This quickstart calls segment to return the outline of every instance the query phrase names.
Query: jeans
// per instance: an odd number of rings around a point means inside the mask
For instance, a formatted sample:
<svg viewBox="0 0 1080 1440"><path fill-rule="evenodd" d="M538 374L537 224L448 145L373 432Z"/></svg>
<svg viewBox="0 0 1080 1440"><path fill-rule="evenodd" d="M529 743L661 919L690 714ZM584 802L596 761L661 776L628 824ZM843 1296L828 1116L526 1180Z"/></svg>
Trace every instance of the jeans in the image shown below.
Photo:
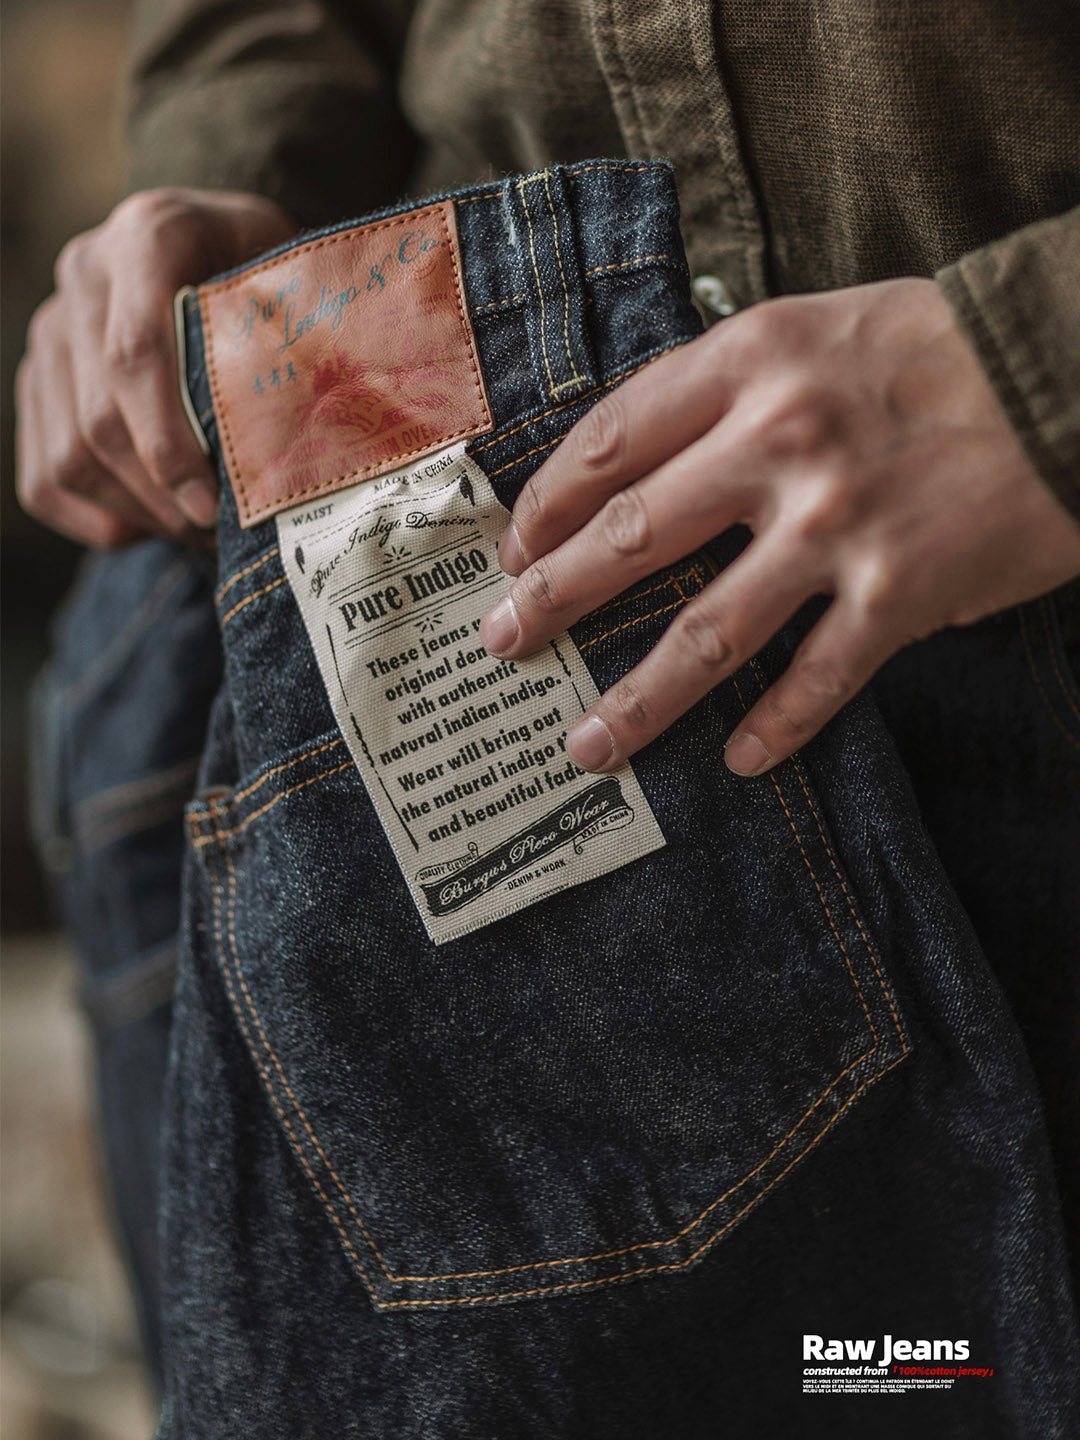
<svg viewBox="0 0 1080 1440"><path fill-rule="evenodd" d="M96 563L65 615L41 698L43 814L98 1021L105 1127L123 1225L162 1370L161 1440L322 1435L467 1437L856 1436L870 1423L879 1436L1066 1437L1079 1422L1077 1332L1043 1100L1058 1125L1076 1065L1067 1048L1069 844L1075 835L1078 701L1062 624L1075 590L913 648L885 669L872 695L862 695L796 756L756 780L731 776L720 758L724 739L789 659L813 607L632 762L667 845L628 865L436 948L429 940L334 717L279 555L273 519L243 528L225 482L212 615L204 561L157 541ZM595 162L549 171L547 213L524 217L513 180L455 196L464 281L495 427L467 445L505 506L578 418L614 384L700 331L682 255L673 177L665 165ZM805 1336L891 1338L967 1340L971 1365L995 1372L905 1399L802 1395ZM587 616L570 633L601 691L643 657L675 615L747 541L732 531ZM87 838L71 817L189 773L200 751L197 797L155 826L141 812ZM172 1006L116 1017L116 1005L178 931ZM219 465L222 457L197 307L187 307L188 390ZM1003 726L1024 735L1024 766L999 774ZM110 685L107 642L123 615L134 633ZM562 353L584 384L560 402ZM969 721L957 762L953 706Z"/></svg>

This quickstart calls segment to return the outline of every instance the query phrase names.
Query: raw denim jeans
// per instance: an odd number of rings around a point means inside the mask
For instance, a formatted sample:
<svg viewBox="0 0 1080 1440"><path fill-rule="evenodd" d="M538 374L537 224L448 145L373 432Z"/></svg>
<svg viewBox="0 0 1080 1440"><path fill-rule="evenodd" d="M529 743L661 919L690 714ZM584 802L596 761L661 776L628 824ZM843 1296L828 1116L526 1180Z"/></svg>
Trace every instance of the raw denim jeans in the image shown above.
<svg viewBox="0 0 1080 1440"><path fill-rule="evenodd" d="M87 998L98 1023L106 1147L165 1394L158 1440L285 1440L326 1435L532 1440L809 1436L1066 1437L1078 1423L1076 1331L1043 1100L1059 1126L1076 1068L1070 1035L1080 711L1075 682L1076 588L908 650L875 683L890 727L864 695L796 756L757 780L729 775L720 750L740 716L783 667L813 614L805 615L632 762L667 847L438 949L430 944L332 713L268 522L241 530L226 481L215 580L202 560L159 540L92 564L58 631L57 656L41 691L43 829L85 965ZM466 292L497 427L468 447L506 505L587 407L650 359L696 335L670 171L662 165L597 162L550 171L551 216L532 215L537 279L519 254L522 191L509 181L455 196ZM994 1366L993 1378L897 1398L802 1396L803 1334L968 1339L972 1366ZM675 615L746 542L732 532L600 608L570 632L602 691L643 656ZM588 390L559 404L540 357L553 299ZM188 385L212 447L219 453L197 309L187 310ZM201 751L198 797L188 806L186 845L175 809ZM151 1233L153 1175L159 1174L160 1250ZM179 966L171 1006L164 998L174 948Z"/></svg>

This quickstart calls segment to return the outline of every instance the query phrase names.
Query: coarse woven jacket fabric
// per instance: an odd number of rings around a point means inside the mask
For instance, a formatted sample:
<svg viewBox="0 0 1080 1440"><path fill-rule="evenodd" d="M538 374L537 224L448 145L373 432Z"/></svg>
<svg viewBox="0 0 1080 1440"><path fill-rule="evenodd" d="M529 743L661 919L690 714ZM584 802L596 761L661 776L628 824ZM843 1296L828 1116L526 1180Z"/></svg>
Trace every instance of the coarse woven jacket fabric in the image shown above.
<svg viewBox="0 0 1080 1440"><path fill-rule="evenodd" d="M1035 468L1080 524L1080 86L1080 10L1069 0L960 0L937 6L917 0L685 0L678 5L647 0L416 0L320 0L268 5L258 0L140 0L130 100L131 185L223 185L272 195L303 224L320 224L412 194L601 153L668 158L677 168L687 252L693 274L721 279L728 300L741 306L774 294L835 288L903 275L937 276Z"/></svg>
<svg viewBox="0 0 1080 1440"><path fill-rule="evenodd" d="M636 774L668 842L663 849L450 944L431 945L332 714L278 551L273 520L242 528L226 481L212 606L202 565L163 541L100 560L67 611L42 705L54 737L53 853L72 843L71 801L130 781L123 764L174 766L208 732L186 828L91 830L68 858L64 894L90 970L130 964L144 932L101 908L110 866L161 865L124 891L127 907L152 907L147 944L179 917L178 974L163 1047L129 1066L125 1095L158 1137L160 1249L144 1259L154 1281L164 1396L158 1440L287 1440L312 1435L569 1440L863 1435L870 1403L876 1435L908 1439L913 1420L940 1440L1068 1436L1077 1426L1077 1335L1044 1104L1053 1064L1066 1071L1053 1029L1060 994L1031 994L1056 932L1005 883L1017 867L1064 893L1076 812L1075 627L1069 592L975 628L988 659L965 672L939 650L881 679L880 696L940 834L961 853L957 873L985 920L996 904L1028 947L999 980L928 834L896 743L872 698L862 696L796 756L757 780L730 775L720 749L746 708L787 662L812 609L634 760ZM520 263L517 178L454 195L466 295L495 424L468 449L506 505L574 422L615 384L698 333L669 167L614 159L547 171L552 218L533 215L537 286ZM898 1400L802 1396L803 1335L961 1340L992 1377ZM601 690L639 660L683 607L746 542L732 531L586 617L570 632ZM981 675L1007 694L971 759L1009 803L982 807L936 774L934 712L956 686L986 704ZM545 285L562 285L586 393L553 403L539 355ZM197 307L187 307L188 385L220 465ZM1027 766L995 778L996 751L1019 728L1028 735ZM965 869L961 836L985 824L982 870ZM1026 1049L1009 994L1027 995L1026 1026L1047 1045ZM129 614L130 664L118 665L117 613ZM155 630L152 619L167 609L189 621ZM93 735L146 737L108 750ZM114 636L112 669L93 658ZM188 588L164 584L177 564ZM162 668L137 663L146 644Z"/></svg>

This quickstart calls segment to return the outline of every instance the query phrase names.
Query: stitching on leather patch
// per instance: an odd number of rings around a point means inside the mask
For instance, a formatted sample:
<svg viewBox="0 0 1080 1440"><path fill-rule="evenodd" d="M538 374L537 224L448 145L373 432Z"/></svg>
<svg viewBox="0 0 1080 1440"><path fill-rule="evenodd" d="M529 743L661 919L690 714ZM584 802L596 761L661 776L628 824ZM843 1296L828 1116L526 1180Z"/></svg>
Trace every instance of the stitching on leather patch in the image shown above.
<svg viewBox="0 0 1080 1440"><path fill-rule="evenodd" d="M283 509L378 475L458 440L489 433L494 424L464 298L453 204L446 201L299 245L228 279L199 287L209 381L221 437L223 458L244 528Z"/></svg>

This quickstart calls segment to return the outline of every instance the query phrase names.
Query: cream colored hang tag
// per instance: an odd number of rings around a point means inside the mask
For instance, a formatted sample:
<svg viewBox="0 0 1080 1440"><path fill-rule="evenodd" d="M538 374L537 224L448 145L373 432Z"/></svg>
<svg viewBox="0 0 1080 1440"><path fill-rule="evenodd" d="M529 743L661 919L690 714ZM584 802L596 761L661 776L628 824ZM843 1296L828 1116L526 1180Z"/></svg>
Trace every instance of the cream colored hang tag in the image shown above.
<svg viewBox="0 0 1080 1440"><path fill-rule="evenodd" d="M576 647L565 632L533 657L509 662L488 655L479 637L480 620L512 583L499 567L496 546L509 517L482 471L460 445L277 516L280 553L315 652L333 710L432 940L439 945L658 849L666 842L629 765L600 778L578 769L565 750L566 732L599 694Z"/></svg>

